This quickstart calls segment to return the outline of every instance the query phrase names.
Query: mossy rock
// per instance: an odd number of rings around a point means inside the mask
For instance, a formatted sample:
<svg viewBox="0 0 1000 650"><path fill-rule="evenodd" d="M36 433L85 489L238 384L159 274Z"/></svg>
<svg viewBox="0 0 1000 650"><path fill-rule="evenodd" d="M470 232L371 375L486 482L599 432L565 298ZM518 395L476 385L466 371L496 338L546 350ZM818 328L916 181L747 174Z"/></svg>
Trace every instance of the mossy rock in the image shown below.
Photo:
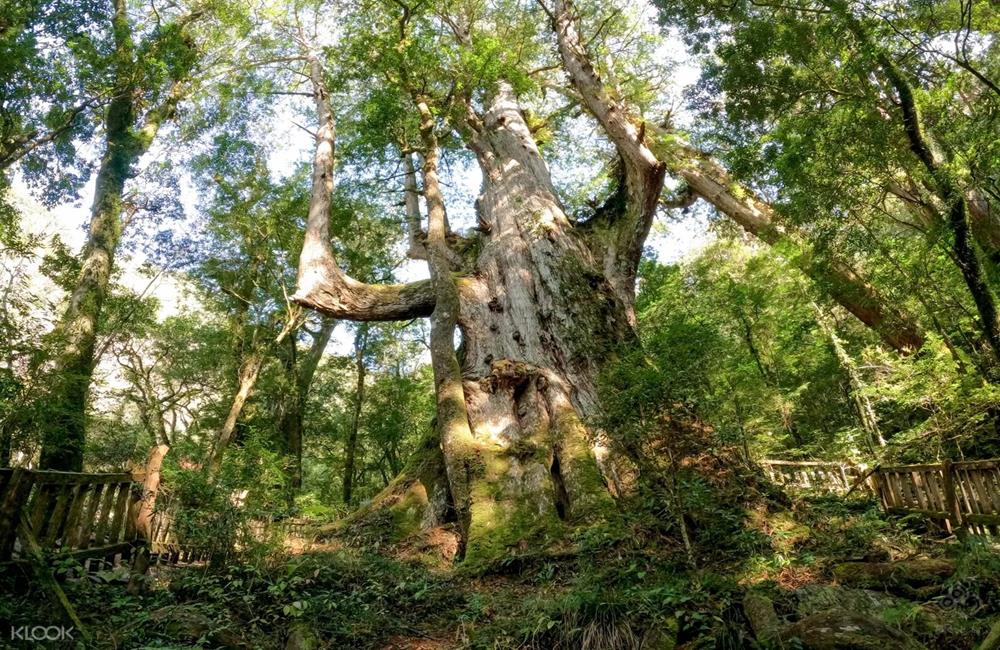
<svg viewBox="0 0 1000 650"><path fill-rule="evenodd" d="M290 626L289 633L285 646L285 650L319 650L321 643L316 631L309 624L304 621L296 621Z"/></svg>
<svg viewBox="0 0 1000 650"><path fill-rule="evenodd" d="M674 650L677 645L677 639L679 632L679 621L675 618L670 618L657 625L651 627L643 634L640 647L644 649L655 650Z"/></svg>
<svg viewBox="0 0 1000 650"><path fill-rule="evenodd" d="M852 612L862 613L875 612L900 606L907 601L880 591L869 590L818 584L809 584L796 589L794 593L796 603L795 608L797 614L801 617L807 617L816 613L833 609L841 609Z"/></svg>
<svg viewBox="0 0 1000 650"><path fill-rule="evenodd" d="M801 647L810 650L922 650L924 646L902 632L873 617L840 609L833 609L823 612L818 612L799 621L782 630L777 638L780 647L784 644L799 643Z"/></svg>
<svg viewBox="0 0 1000 650"><path fill-rule="evenodd" d="M250 646L239 632L239 625L234 621L216 621L196 605L172 605L153 611L150 615L151 622L172 640L194 643L207 638L211 643L228 648L245 648Z"/></svg>
<svg viewBox="0 0 1000 650"><path fill-rule="evenodd" d="M782 624L776 613L773 601L762 593L751 591L744 597L742 605L746 617L755 636L761 641L773 638L781 630Z"/></svg>
<svg viewBox="0 0 1000 650"><path fill-rule="evenodd" d="M938 559L924 559L893 562L849 562L834 566L833 573L839 583L860 588L899 591L906 595L917 589L938 585L953 575L956 569L953 563Z"/></svg>

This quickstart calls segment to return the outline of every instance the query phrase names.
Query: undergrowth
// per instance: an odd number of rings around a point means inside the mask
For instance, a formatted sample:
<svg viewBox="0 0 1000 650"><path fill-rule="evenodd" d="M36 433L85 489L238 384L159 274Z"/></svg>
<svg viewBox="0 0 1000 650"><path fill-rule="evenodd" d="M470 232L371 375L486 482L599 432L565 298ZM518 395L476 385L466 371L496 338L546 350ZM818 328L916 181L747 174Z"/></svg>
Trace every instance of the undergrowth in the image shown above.
<svg viewBox="0 0 1000 650"><path fill-rule="evenodd" d="M637 507L631 511L647 513L581 531L571 552L512 555L483 570L429 568L428 564L394 558L390 547L364 544L293 556L277 551L243 558L223 567L160 568L147 594L132 597L125 592L123 574L111 572L64 582L67 594L96 638L88 648L286 648L289 638L305 630L317 648L403 648L528 649L757 648L741 606L748 589L769 595L781 617L793 617L796 590L830 583L833 564L849 560L883 561L935 554L952 558L958 569L939 595L922 602L899 600L879 614L884 622L913 634L932 647L971 648L995 615L1000 583L1000 558L992 548L975 540L951 545L922 542L905 520L887 520L870 502L817 498L797 500L791 509L748 514L745 532L691 558L656 512ZM0 596L0 620L43 625L58 617L37 585L16 571L7 570ZM703 546L706 530L691 531Z"/></svg>

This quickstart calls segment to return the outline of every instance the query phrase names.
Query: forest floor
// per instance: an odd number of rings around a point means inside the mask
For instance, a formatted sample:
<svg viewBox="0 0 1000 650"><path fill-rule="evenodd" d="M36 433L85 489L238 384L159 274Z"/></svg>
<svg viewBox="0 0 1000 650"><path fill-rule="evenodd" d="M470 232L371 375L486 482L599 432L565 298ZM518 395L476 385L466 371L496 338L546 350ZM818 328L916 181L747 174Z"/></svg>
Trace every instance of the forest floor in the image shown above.
<svg viewBox="0 0 1000 650"><path fill-rule="evenodd" d="M145 595L127 595L124 569L64 581L65 590L94 638L87 644L9 645L13 647L155 648L246 648L304 650L308 648L369 648L383 650L438 650L468 648L656 648L937 648L972 649L986 637L1000 614L1000 555L987 543L942 538L922 528L919 520L887 520L872 502L814 498L796 500L790 509L767 516L750 516L745 524L765 533L765 546L756 535L730 547L728 554L696 559L698 566L691 567L675 541L636 521L630 528L593 531L569 554L514 554L490 567L473 572L422 547L423 555L414 554L414 548L344 537L319 543L267 549L220 567L201 565L155 567ZM0 593L0 620L36 624L57 619L54 609L46 611L40 587L10 572Z"/></svg>

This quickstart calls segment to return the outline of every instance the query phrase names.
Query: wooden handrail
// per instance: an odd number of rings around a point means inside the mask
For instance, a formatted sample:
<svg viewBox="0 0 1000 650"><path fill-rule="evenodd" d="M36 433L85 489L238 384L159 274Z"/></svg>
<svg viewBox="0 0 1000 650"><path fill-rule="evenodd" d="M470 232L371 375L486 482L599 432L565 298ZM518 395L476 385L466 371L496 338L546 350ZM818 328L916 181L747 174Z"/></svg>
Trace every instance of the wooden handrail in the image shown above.
<svg viewBox="0 0 1000 650"><path fill-rule="evenodd" d="M945 529L963 535L967 533L1000 537L1000 459L994 459L877 466L868 470L854 465L824 461L793 461L764 459L760 461L773 480L789 487L824 490L849 495L862 485L875 495L886 512L896 514L917 514L942 524ZM848 470L858 478L848 487ZM832 470L839 468L839 475Z"/></svg>

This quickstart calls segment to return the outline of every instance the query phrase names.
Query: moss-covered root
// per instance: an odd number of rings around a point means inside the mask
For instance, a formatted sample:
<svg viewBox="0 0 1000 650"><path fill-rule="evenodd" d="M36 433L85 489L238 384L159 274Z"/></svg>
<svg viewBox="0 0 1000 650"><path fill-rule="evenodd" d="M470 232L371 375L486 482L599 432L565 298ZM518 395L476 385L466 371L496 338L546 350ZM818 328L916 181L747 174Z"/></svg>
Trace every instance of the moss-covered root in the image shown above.
<svg viewBox="0 0 1000 650"><path fill-rule="evenodd" d="M427 435L400 474L373 499L346 517L320 530L317 536L318 540L339 538L366 543L398 543L419 533L453 521L454 513L444 467L444 461L437 435L432 432Z"/></svg>

